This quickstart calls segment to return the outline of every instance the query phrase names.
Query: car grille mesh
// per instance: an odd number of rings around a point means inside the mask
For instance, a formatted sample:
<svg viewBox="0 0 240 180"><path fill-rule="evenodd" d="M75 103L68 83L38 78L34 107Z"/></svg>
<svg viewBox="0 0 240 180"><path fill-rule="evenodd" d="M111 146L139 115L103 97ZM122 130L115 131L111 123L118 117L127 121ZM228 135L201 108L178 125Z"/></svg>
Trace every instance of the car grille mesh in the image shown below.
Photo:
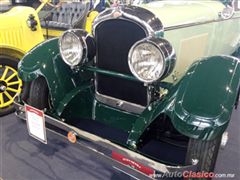
<svg viewBox="0 0 240 180"><path fill-rule="evenodd" d="M103 69L117 72L129 75L132 75L129 68L128 63L128 53L133 44L137 41L143 39L146 35L145 31L137 24L126 20L120 19L113 19L102 22L98 25L95 30L95 35L97 48L96 63L97 67ZM98 93L119 99L143 106L147 106L147 91L142 82L128 80L111 76L104 75L98 73L96 76L96 88Z"/></svg>

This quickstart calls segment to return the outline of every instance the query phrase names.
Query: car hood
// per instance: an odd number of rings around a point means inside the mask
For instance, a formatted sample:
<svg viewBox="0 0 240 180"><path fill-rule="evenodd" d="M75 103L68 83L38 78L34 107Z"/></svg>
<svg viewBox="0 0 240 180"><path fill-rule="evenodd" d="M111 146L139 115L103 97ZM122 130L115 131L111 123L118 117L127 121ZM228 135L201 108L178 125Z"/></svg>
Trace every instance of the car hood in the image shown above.
<svg viewBox="0 0 240 180"><path fill-rule="evenodd" d="M184 24L199 22L203 22L208 21L215 20L219 19L219 12L221 12L225 6L224 5L224 4L219 1L154 1L147 4L145 4L139 5L142 7L146 9L147 9L153 13L160 19L163 24L165 28Z"/></svg>

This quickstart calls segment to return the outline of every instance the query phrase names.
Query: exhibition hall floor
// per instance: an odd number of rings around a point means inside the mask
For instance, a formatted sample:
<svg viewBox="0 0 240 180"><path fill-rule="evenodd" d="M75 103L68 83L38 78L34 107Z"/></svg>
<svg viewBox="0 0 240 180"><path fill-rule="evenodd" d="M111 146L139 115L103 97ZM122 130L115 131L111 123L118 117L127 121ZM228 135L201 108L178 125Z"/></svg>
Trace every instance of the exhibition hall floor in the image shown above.
<svg viewBox="0 0 240 180"><path fill-rule="evenodd" d="M125 175L121 173L109 164L102 163L95 158L82 151L78 147L71 144L66 140L51 132L48 132L48 144L46 145L39 142L28 135L26 124L20 120L17 120L13 114L0 118L0 180L54 180L81 180L79 179L92 180L122 179L124 180L128 179ZM220 150L216 166L215 172L220 173L234 173L236 177L230 179L240 179L240 110L233 112L232 120L228 128L229 136L229 140L225 148Z"/></svg>

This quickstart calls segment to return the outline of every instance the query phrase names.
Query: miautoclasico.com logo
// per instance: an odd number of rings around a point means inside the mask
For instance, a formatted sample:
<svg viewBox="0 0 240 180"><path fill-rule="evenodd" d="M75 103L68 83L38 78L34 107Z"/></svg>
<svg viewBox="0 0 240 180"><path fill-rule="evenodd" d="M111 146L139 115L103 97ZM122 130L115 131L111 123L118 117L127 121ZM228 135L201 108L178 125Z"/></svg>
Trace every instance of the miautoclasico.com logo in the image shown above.
<svg viewBox="0 0 240 180"><path fill-rule="evenodd" d="M177 172L169 172L160 174L156 174L158 173L152 175L153 178L178 178L183 177L184 179L195 178L234 178L235 176L235 174L231 173L221 173L207 172L201 171L203 172L186 171L182 172L179 172L175 171Z"/></svg>

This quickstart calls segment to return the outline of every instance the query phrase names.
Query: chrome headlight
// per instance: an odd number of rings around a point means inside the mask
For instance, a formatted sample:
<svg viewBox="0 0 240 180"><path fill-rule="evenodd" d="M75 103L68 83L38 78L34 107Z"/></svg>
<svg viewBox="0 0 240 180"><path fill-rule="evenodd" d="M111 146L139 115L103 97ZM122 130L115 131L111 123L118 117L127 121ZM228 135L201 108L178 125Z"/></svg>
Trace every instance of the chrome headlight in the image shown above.
<svg viewBox="0 0 240 180"><path fill-rule="evenodd" d="M86 32L82 30L68 30L61 36L59 40L59 44L60 52L61 56L65 63L72 67L83 64L85 62L87 55L87 46L86 42L87 32Z"/></svg>
<svg viewBox="0 0 240 180"><path fill-rule="evenodd" d="M176 61L176 57L175 52L170 43L164 39L156 38L151 37L137 42L133 45L129 52L128 62L130 70L137 79L146 83L151 83L169 75L172 71L174 67Z"/></svg>

